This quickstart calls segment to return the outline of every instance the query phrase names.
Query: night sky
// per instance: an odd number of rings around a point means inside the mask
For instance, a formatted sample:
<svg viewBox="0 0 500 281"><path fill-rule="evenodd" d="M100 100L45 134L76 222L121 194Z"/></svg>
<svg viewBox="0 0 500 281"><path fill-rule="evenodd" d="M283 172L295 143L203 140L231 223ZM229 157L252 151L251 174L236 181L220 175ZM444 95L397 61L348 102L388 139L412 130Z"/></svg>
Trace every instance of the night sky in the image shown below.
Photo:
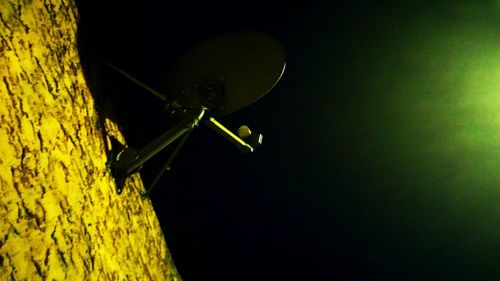
<svg viewBox="0 0 500 281"><path fill-rule="evenodd" d="M243 123L264 134L264 145L252 154L245 155L204 126L197 128L173 163L173 171L165 176L150 196L175 262L185 281L213 280L500 280L500 4L496 1L473 1L355 1L332 1L296 3L275 3L263 1L221 3L208 1L158 4L163 1L142 1L132 4L79 1L81 45L158 89L162 76L173 62L199 42L225 32L251 30L267 33L281 42L287 54L287 69L283 78L269 94L243 110L218 119L234 131ZM102 69L98 82L113 102L117 116L130 145L139 149L167 129L169 120L157 99L111 71ZM171 147L144 165L142 175L147 186L171 152Z"/></svg>

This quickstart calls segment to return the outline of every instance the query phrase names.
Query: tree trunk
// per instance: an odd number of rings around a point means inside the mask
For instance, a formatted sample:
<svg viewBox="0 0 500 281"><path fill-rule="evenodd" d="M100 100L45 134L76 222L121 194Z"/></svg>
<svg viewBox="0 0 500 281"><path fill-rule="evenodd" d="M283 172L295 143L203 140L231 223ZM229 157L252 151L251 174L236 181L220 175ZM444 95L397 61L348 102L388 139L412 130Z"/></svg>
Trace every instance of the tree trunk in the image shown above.
<svg viewBox="0 0 500 281"><path fill-rule="evenodd" d="M118 196L114 182L107 167L107 136L99 124L105 124L105 132L124 142L117 125L110 120L100 120L91 94L83 75L76 44L78 13L73 0L0 0L0 244L0 280L180 280L167 248L159 223L150 201L140 199L143 186L139 175L132 176L127 182L123 193Z"/></svg>

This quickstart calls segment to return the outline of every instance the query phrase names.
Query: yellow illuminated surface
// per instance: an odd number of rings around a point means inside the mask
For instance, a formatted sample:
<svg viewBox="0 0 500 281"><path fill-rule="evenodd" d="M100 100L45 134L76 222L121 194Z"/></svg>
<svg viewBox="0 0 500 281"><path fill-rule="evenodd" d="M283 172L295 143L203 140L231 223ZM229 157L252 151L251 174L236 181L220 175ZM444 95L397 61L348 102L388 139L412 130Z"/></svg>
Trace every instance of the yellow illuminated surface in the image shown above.
<svg viewBox="0 0 500 281"><path fill-rule="evenodd" d="M121 196L116 195L115 185L106 165L105 142L98 120L93 98L87 87L79 62L75 39L77 15L76 7L70 0L44 5L43 1L33 1L18 7L18 1L2 0L0 4L0 36L0 176L0 280L180 280L169 254L162 231L150 201L140 199L143 186L139 175L131 176ZM124 142L116 124L106 119L105 126L107 132Z"/></svg>

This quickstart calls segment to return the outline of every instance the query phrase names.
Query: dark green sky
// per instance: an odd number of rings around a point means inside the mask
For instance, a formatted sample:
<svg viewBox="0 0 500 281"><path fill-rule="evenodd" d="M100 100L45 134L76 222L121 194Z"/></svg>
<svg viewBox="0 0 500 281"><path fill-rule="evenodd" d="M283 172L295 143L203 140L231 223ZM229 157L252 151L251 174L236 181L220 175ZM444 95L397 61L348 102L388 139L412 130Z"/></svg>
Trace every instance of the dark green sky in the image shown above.
<svg viewBox="0 0 500 281"><path fill-rule="evenodd" d="M321 28L309 36L320 49L306 68L309 72L309 93L315 93L304 110L309 117L296 119L303 142L311 141L309 163L314 163L317 169L310 192L317 192L314 203L317 213L336 211L334 215L343 218L348 232L363 264L374 265L381 275L398 272L396 279L402 280L405 273L415 276L417 280L440 276L446 280L477 280L492 280L498 278L500 271L496 267L499 257L499 222L500 176L498 172L500 151L500 32L499 11L492 3L455 3L437 5L366 8L357 10L339 32L334 25L329 35ZM317 26L326 26L326 17L319 17Z"/></svg>
<svg viewBox="0 0 500 281"><path fill-rule="evenodd" d="M500 273L496 266L499 256L499 220L500 178L499 169L500 135L500 29L499 14L493 5L455 3L447 5L416 7L406 6L363 10L354 19L350 29L339 37L322 39L337 41L327 45L316 59L316 65L329 62L323 71L312 75L311 92L321 93L307 114L317 116L315 129L311 131L311 124L303 124L303 131L315 143L313 160L321 170L323 177L332 176L331 186L319 184L318 193L328 193L321 201L325 212L333 202L343 204L347 228L355 219L360 241L361 260L377 264L379 272L391 273L390 267L402 268L392 270L419 276L418 280L426 280L425 276L441 276L449 280L465 279L473 280L484 274L483 280L497 279ZM345 184L345 190L339 192L335 185L340 177ZM344 45L338 49L331 48L336 44Z"/></svg>
<svg viewBox="0 0 500 281"><path fill-rule="evenodd" d="M500 5L494 1L384 1L369 5L367 1L326 3L272 4L257 1L243 5L188 3L167 9L145 4L142 8L121 6L118 13L114 5L82 10L82 19L93 17L93 24L86 23L95 48L123 67L154 85L168 64L196 42L221 32L246 28L261 30L275 36L287 49L288 68L283 79L271 93L252 106L220 120L233 128L246 122L265 133L265 145L253 155L245 157L203 127L196 131L175 163L175 170L153 194L153 200L177 264L185 280L499 280L500 273L500 158ZM153 113L154 103L140 93L122 85L117 91L128 97L117 104L124 111L123 123L131 143L139 147L161 132L162 121L147 123L162 115ZM160 167L164 155L150 171Z"/></svg>

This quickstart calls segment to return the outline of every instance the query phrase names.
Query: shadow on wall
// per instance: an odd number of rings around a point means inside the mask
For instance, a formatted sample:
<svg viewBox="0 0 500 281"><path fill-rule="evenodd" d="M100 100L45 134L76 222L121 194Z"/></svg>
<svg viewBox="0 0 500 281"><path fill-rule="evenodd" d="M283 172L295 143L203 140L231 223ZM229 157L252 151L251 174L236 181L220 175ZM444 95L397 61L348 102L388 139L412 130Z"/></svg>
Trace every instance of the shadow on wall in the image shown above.
<svg viewBox="0 0 500 281"><path fill-rule="evenodd" d="M98 4L91 1L76 1L80 17L77 35L77 45L84 74L86 81L95 101L95 107L99 115L99 119L104 138L106 138L105 123L107 118L119 126L128 144L135 147L141 147L145 145L145 140L151 140L163 132L169 120L163 112L162 104L158 104L156 100L139 87L116 72L105 64L111 63L122 68L147 84L152 82L142 78L147 72L138 73L138 65L133 63L142 57L133 51L144 42L136 42L132 44L126 44L125 40L130 40L130 32L138 32L139 27L133 28L129 25L120 23L130 12L122 13L119 6L112 6L108 4ZM108 160L111 156L111 151L108 151Z"/></svg>

